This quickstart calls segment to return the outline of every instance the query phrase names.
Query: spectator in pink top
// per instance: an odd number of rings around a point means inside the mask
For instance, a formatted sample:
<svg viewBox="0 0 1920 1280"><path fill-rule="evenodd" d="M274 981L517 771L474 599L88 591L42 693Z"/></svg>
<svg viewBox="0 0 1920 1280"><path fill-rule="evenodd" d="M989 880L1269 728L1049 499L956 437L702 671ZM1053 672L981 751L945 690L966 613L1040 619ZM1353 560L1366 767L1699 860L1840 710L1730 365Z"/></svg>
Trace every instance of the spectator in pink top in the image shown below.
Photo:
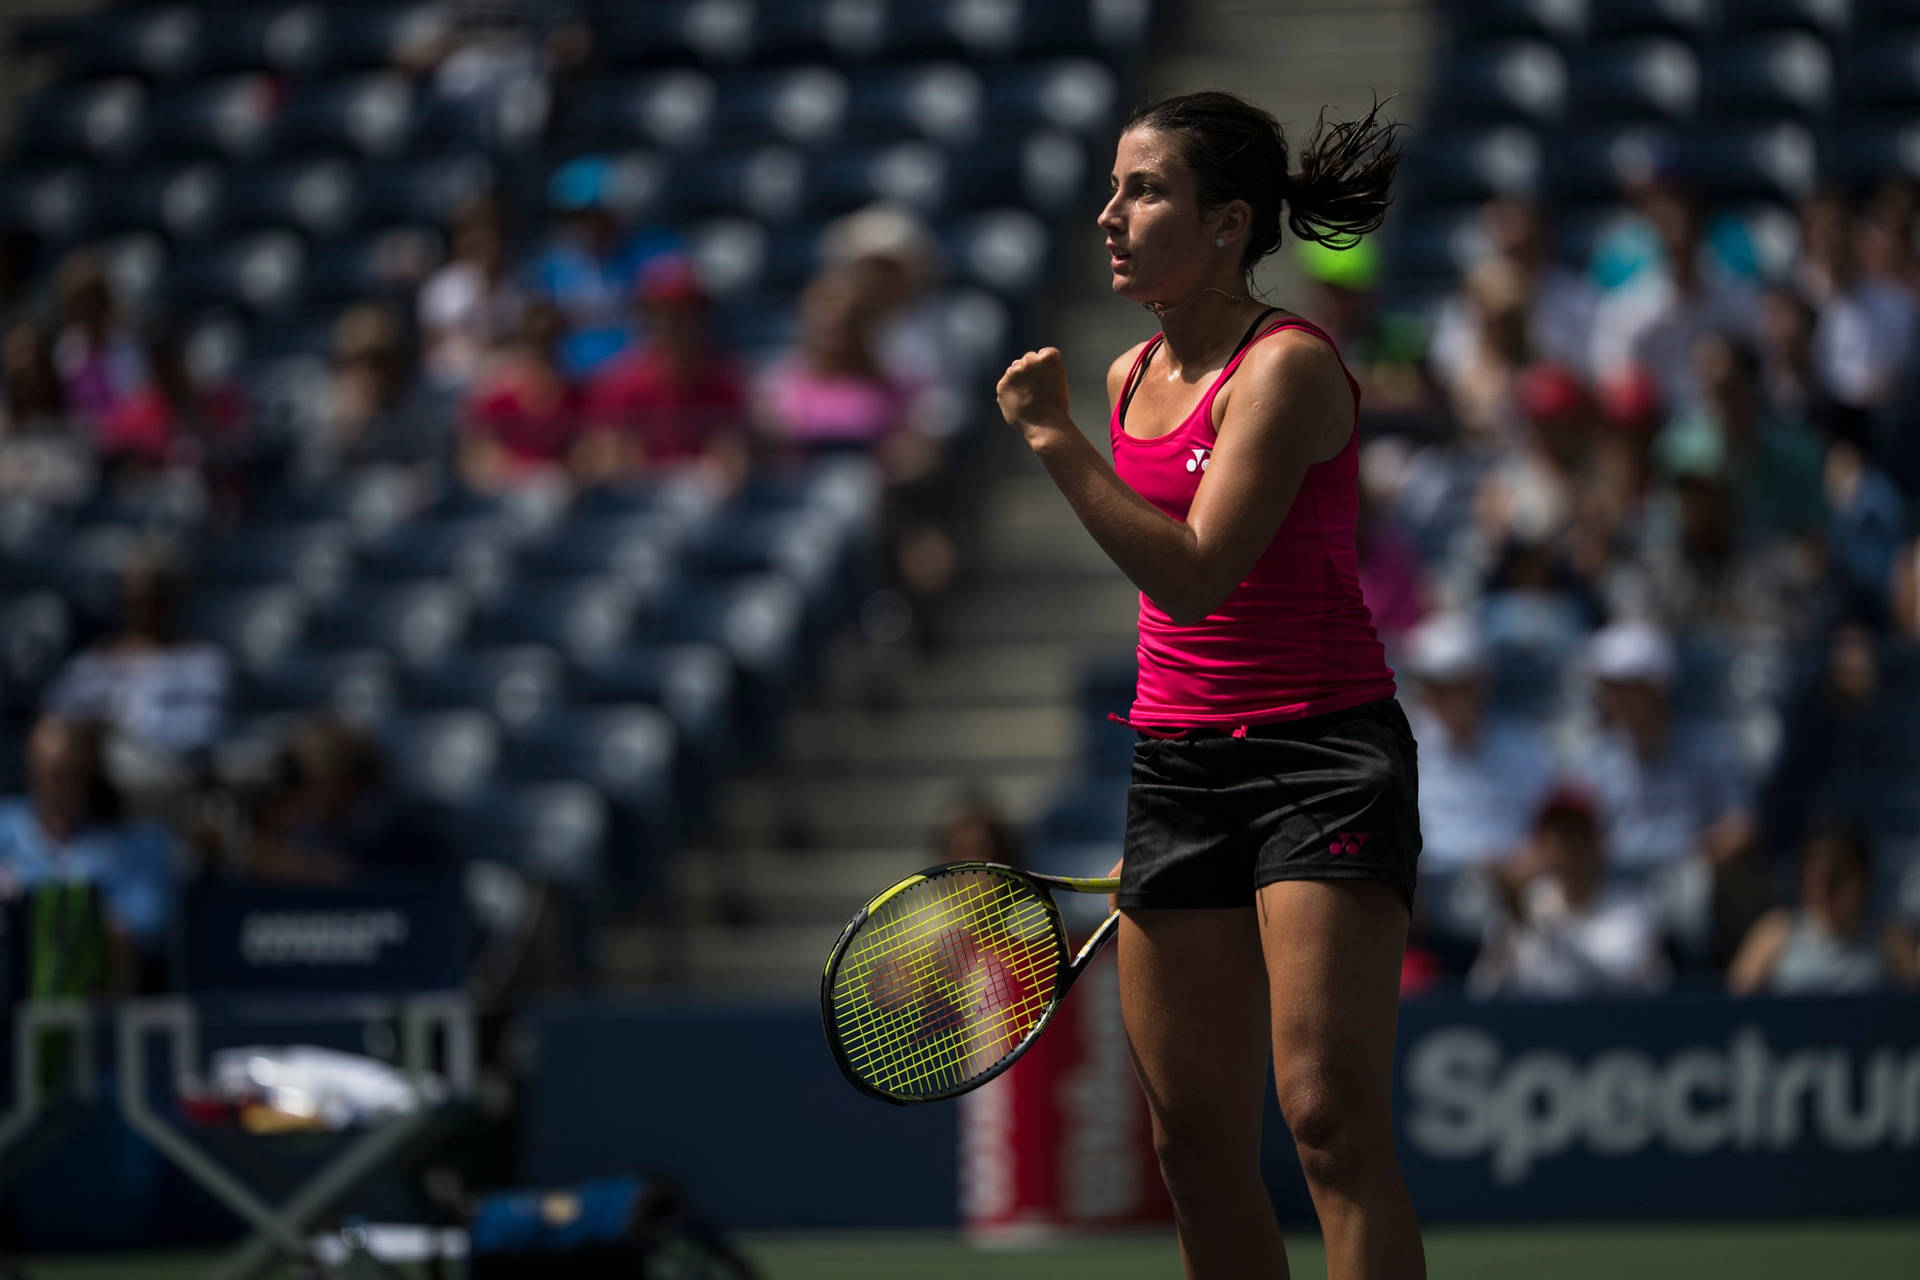
<svg viewBox="0 0 1920 1280"><path fill-rule="evenodd" d="M548 302L530 305L501 365L482 382L465 407L459 461L462 479L479 490L507 488L530 477L555 472L568 464L585 420L586 397L578 385L569 381L556 363L555 352L564 326L557 308Z"/></svg>
<svg viewBox="0 0 1920 1280"><path fill-rule="evenodd" d="M709 298L688 261L673 255L655 260L642 270L638 288L639 310L648 341L597 370L587 389L587 415L592 431L583 445L580 461L583 477L603 481L654 467L702 461L719 489L730 493L744 477L747 458L745 435L748 402L744 379L733 359L713 346L708 333Z"/></svg>
<svg viewBox="0 0 1920 1280"><path fill-rule="evenodd" d="M777 443L805 453L844 449L870 450L884 442L904 423L908 396L883 375L872 341L872 317L862 305L860 291L846 275L828 272L810 283L801 297L799 350L770 370L762 390L760 410L764 429Z"/></svg>

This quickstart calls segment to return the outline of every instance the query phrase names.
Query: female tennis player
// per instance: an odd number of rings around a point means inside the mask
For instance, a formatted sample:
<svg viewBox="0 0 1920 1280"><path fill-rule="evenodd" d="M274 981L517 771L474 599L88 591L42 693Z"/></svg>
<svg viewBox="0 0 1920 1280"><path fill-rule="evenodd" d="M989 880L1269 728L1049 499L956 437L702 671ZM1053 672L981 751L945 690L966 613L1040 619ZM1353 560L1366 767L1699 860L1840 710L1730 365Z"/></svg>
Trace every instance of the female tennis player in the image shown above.
<svg viewBox="0 0 1920 1280"><path fill-rule="evenodd" d="M1272 115L1227 93L1177 96L1134 113L1118 142L1110 199L1098 220L1107 237L1113 291L1158 313L1162 331L1115 360L1108 374L1112 466L1071 421L1062 356L1052 347L1017 358L997 385L999 408L1025 438L1093 538L1141 591L1134 747L1120 894L1119 964L1124 1014L1190 1278L1229 1280L1287 1275L1282 1239L1259 1172L1262 1096L1270 1052L1279 1096L1323 1228L1331 1280L1424 1277L1420 1230L1395 1157L1389 1098L1398 983L1419 850L1415 746L1358 583L1355 544L1358 388L1323 330L1251 296L1250 269L1292 234L1339 246L1378 227L1389 204L1396 127L1377 117L1318 126L1290 171L1288 143Z"/></svg>

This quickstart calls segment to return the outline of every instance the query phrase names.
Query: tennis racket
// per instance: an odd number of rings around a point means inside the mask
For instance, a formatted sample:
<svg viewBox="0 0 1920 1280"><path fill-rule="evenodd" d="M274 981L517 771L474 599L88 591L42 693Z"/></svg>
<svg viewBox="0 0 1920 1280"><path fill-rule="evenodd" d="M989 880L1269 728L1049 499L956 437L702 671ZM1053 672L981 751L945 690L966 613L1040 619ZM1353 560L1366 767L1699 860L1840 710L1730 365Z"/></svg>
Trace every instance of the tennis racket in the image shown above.
<svg viewBox="0 0 1920 1280"><path fill-rule="evenodd" d="M893 885L866 904L847 924L828 957L820 993L824 1027L837 1064L856 1089L896 1105L940 1101L979 1087L1010 1067L1038 1038L1079 976L1116 930L1118 914L1110 914L1077 953L1073 953L1051 890L1109 894L1119 887L1118 879L1051 877L988 862L959 862L926 869Z"/></svg>

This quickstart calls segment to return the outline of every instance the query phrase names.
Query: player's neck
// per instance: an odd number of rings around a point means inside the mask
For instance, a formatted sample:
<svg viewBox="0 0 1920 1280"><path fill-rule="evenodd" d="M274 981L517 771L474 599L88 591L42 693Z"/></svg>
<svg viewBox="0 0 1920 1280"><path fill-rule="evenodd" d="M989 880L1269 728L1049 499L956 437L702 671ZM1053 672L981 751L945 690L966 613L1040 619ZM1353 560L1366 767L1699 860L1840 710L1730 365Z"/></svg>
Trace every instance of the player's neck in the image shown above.
<svg viewBox="0 0 1920 1280"><path fill-rule="evenodd" d="M1244 281L1235 281L1220 287L1207 287L1161 315L1161 323L1172 371L1215 368L1228 359L1250 320L1265 307L1247 295Z"/></svg>

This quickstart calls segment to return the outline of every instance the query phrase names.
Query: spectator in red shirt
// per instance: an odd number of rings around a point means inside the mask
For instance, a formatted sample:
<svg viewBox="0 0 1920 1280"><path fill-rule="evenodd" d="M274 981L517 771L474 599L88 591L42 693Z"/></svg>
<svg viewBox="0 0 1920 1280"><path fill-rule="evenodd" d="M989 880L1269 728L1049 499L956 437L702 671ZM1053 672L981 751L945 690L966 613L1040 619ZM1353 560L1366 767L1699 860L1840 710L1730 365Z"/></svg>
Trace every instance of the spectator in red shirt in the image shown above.
<svg viewBox="0 0 1920 1280"><path fill-rule="evenodd" d="M146 348L147 380L103 414L98 433L98 448L104 462L141 469L160 469L174 465L206 469L232 455L243 432L246 406L238 390L223 384L200 385L191 373L178 335L163 327L149 341Z"/></svg>
<svg viewBox="0 0 1920 1280"><path fill-rule="evenodd" d="M568 380L556 361L556 350L565 326L559 312L551 303L530 304L501 364L484 380L466 405L459 461L463 479L477 489L501 489L538 475L549 475L567 465L579 441L585 417L586 398L580 386Z"/></svg>
<svg viewBox="0 0 1920 1280"><path fill-rule="evenodd" d="M748 455L746 431L748 400L744 377L726 353L716 350L708 334L709 298L691 266L683 257L671 256L654 260L641 272L638 284L639 311L647 341L597 372L587 391L587 415L593 429L579 456L584 479L609 480L655 467L699 462L720 491L733 492L744 477Z"/></svg>

